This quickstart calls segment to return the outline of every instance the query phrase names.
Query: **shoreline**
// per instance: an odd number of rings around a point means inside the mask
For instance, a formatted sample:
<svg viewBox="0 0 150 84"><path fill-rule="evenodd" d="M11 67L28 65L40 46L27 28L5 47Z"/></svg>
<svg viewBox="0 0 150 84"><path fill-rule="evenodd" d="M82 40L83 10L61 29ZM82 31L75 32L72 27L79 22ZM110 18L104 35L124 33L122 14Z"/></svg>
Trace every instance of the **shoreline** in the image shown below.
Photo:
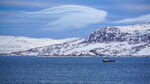
<svg viewBox="0 0 150 84"><path fill-rule="evenodd" d="M87 57L98 57L103 58L107 57L112 58L130 58L134 57L141 58L141 57L150 58L150 55L146 55L138 56L31 56L27 55L29 56L25 56L13 55L16 57L37 57L44 58L48 57L46 58L51 57L65 57L63 58L68 57L76 57L74 58L79 57L84 57L82 58ZM1 57L12 57L10 56L0 56Z"/></svg>

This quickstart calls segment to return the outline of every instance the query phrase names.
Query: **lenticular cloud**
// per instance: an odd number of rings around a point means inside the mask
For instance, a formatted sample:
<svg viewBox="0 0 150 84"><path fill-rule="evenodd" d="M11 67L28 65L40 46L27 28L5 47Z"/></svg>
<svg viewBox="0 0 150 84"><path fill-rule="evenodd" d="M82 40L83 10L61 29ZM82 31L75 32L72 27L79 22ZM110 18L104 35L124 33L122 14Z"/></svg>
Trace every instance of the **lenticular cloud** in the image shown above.
<svg viewBox="0 0 150 84"><path fill-rule="evenodd" d="M62 5L64 6L59 6L51 8L45 9L39 11L33 12L25 12L25 14L29 16L33 19L34 18L36 18L37 21L37 18L46 18L47 23L44 25L46 26L42 28L45 30L58 31L74 29L83 28L91 24L98 23L99 23L105 20L106 16L107 16L107 12L103 10L100 10L85 6L73 5Z"/></svg>

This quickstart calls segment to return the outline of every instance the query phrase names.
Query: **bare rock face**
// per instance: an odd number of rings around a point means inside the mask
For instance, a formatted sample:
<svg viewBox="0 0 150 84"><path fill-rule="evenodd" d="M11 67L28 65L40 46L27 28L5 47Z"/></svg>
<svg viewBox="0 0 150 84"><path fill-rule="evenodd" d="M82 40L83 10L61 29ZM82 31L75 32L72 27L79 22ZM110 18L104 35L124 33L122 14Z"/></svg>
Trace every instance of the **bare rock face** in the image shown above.
<svg viewBox="0 0 150 84"><path fill-rule="evenodd" d="M138 43L143 42L150 43L150 29L146 29L148 30L141 31L137 30L131 35L130 34L129 41L129 42L134 43Z"/></svg>
<svg viewBox="0 0 150 84"><path fill-rule="evenodd" d="M85 42L89 42L90 43L95 42L99 42L103 43L104 42L108 42L119 41L120 42L129 40L128 39L128 38L131 34L127 32L121 32L120 29L119 29L116 27L105 27L107 28L103 28L94 32L87 38Z"/></svg>

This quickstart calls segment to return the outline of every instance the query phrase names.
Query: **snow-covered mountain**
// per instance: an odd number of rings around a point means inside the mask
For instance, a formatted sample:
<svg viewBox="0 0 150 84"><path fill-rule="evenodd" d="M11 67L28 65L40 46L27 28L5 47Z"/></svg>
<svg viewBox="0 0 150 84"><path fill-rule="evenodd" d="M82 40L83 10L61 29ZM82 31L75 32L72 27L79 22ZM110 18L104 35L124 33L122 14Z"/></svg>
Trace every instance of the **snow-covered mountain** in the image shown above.
<svg viewBox="0 0 150 84"><path fill-rule="evenodd" d="M33 48L45 46L56 44L58 44L74 40L78 39L80 38L72 38L57 40L52 39L48 38L32 38L20 36L0 36L0 53L9 53L14 52L27 50Z"/></svg>
<svg viewBox="0 0 150 84"><path fill-rule="evenodd" d="M75 39L70 41L70 40L65 42L46 46L42 47L33 48L23 51L8 53L5 55L27 55L46 56L99 56L97 55L104 56L150 56L150 23L142 23L144 24L140 24L125 26L111 26L103 28L101 28L92 33L91 34L88 38L84 39Z"/></svg>
<svg viewBox="0 0 150 84"><path fill-rule="evenodd" d="M86 40L86 42L92 43L93 42L101 42L99 43L108 42L125 42L123 41L130 42L146 42L150 43L150 23L145 23L143 24L139 24L128 26L113 26L109 27L109 26L98 30L92 33Z"/></svg>

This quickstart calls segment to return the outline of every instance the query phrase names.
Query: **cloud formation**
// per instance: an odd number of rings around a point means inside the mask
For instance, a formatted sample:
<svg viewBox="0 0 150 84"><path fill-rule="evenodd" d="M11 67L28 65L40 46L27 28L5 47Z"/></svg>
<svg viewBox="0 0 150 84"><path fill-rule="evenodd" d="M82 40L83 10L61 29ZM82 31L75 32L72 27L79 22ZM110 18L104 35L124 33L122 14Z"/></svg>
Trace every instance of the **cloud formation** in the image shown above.
<svg viewBox="0 0 150 84"><path fill-rule="evenodd" d="M128 18L114 22L117 23L130 23L143 22L149 22L150 20L150 14L145 14L147 15L143 15L138 17L132 18Z"/></svg>
<svg viewBox="0 0 150 84"><path fill-rule="evenodd" d="M47 24L43 28L44 30L57 31L67 30L74 29L82 28L87 26L91 24L98 23L105 21L107 14L107 12L103 10L98 10L90 7L77 5L62 5L64 6L59 6L46 9L40 10L41 11L31 12L24 12L25 16L30 17L32 19L38 18L42 19L44 18L47 22Z"/></svg>

